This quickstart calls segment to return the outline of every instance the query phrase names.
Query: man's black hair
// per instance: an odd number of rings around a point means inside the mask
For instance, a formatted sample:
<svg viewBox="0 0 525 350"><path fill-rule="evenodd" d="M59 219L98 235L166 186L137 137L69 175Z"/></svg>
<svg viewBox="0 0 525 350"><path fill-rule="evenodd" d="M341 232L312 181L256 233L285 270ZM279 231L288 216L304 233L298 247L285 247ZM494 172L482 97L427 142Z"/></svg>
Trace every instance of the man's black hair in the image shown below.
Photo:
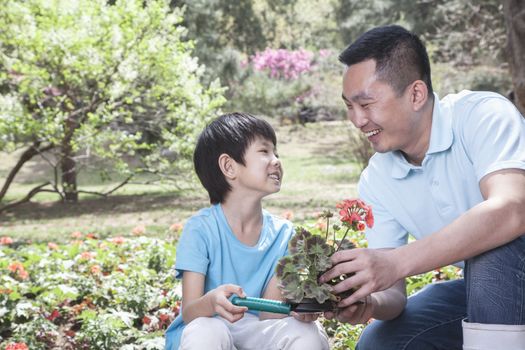
<svg viewBox="0 0 525 350"><path fill-rule="evenodd" d="M433 91L431 80L431 72L429 58L425 47L421 40L413 33L398 25L390 25L375 28L364 33L353 43L346 48L339 56L339 60L347 66L350 66L367 60L372 59L376 62L376 74L378 79L386 82L392 87L399 97L403 94L407 86L416 80L421 80L426 83L431 99Z"/></svg>
<svg viewBox="0 0 525 350"><path fill-rule="evenodd" d="M231 189L219 166L218 160L221 154L226 154L233 158L236 162L245 165L244 154L256 137L261 137L272 142L276 147L276 136L274 131L270 124L264 120L245 113L238 113L236 112L222 115L206 126L200 135L194 153L193 158L195 170L202 184L208 193L212 204L222 203L225 199L226 195Z"/></svg>

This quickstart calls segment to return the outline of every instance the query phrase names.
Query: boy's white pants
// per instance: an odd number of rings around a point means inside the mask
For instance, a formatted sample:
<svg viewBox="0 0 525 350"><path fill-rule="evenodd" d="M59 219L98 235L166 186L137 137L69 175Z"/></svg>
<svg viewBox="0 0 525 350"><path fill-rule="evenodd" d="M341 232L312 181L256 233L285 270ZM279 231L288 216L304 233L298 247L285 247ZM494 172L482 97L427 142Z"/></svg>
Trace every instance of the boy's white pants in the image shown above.
<svg viewBox="0 0 525 350"><path fill-rule="evenodd" d="M471 323L464 320L462 321L463 331L463 350L525 350L525 325L513 325L491 324Z"/></svg>
<svg viewBox="0 0 525 350"><path fill-rule="evenodd" d="M241 319L233 324L219 317L200 317L186 325L181 337L180 350L253 350L329 350L328 338L322 326L317 322L302 322L290 317L279 319L269 319L260 321L257 316L248 313Z"/></svg>

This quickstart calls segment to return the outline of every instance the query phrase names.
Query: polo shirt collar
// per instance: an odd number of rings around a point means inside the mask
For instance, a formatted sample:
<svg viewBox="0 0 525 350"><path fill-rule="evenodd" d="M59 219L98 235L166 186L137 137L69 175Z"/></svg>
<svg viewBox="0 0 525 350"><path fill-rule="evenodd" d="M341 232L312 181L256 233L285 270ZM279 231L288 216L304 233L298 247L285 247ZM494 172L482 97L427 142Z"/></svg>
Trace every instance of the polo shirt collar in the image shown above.
<svg viewBox="0 0 525 350"><path fill-rule="evenodd" d="M453 134L450 116L442 112L438 95L434 92L434 101L430 142L424 161L427 157L429 155L445 151L450 148L453 142ZM421 169L421 166L417 166L409 163L404 157L400 151L395 151L391 153L393 158L391 177L398 179L404 178L409 174L410 170Z"/></svg>

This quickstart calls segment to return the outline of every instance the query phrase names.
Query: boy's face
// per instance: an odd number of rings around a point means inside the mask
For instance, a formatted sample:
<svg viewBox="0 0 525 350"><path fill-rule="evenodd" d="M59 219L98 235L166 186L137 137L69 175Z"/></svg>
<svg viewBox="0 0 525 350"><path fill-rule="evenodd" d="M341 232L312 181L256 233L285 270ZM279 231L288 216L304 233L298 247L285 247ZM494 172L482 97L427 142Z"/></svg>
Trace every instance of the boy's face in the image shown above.
<svg viewBox="0 0 525 350"><path fill-rule="evenodd" d="M277 192L280 190L283 174L283 170L274 145L271 141L257 136L252 143L248 146L244 155L245 166L238 164L237 182L238 184L237 188L252 191L259 192L265 195Z"/></svg>

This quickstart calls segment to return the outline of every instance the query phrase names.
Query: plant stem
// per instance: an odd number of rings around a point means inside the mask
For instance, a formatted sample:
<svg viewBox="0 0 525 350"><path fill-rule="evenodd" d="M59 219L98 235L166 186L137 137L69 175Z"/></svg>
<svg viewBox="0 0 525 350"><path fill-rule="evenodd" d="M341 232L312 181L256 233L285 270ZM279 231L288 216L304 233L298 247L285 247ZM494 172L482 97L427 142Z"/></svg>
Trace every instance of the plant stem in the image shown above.
<svg viewBox="0 0 525 350"><path fill-rule="evenodd" d="M325 237L325 241L327 241L329 232L329 218L327 215L327 224Z"/></svg>
<svg viewBox="0 0 525 350"><path fill-rule="evenodd" d="M343 237L340 241L340 243L339 243L337 248L335 252L338 252L340 248L341 247L343 242L347 235L350 229L350 227L347 227L347 229Z"/></svg>

